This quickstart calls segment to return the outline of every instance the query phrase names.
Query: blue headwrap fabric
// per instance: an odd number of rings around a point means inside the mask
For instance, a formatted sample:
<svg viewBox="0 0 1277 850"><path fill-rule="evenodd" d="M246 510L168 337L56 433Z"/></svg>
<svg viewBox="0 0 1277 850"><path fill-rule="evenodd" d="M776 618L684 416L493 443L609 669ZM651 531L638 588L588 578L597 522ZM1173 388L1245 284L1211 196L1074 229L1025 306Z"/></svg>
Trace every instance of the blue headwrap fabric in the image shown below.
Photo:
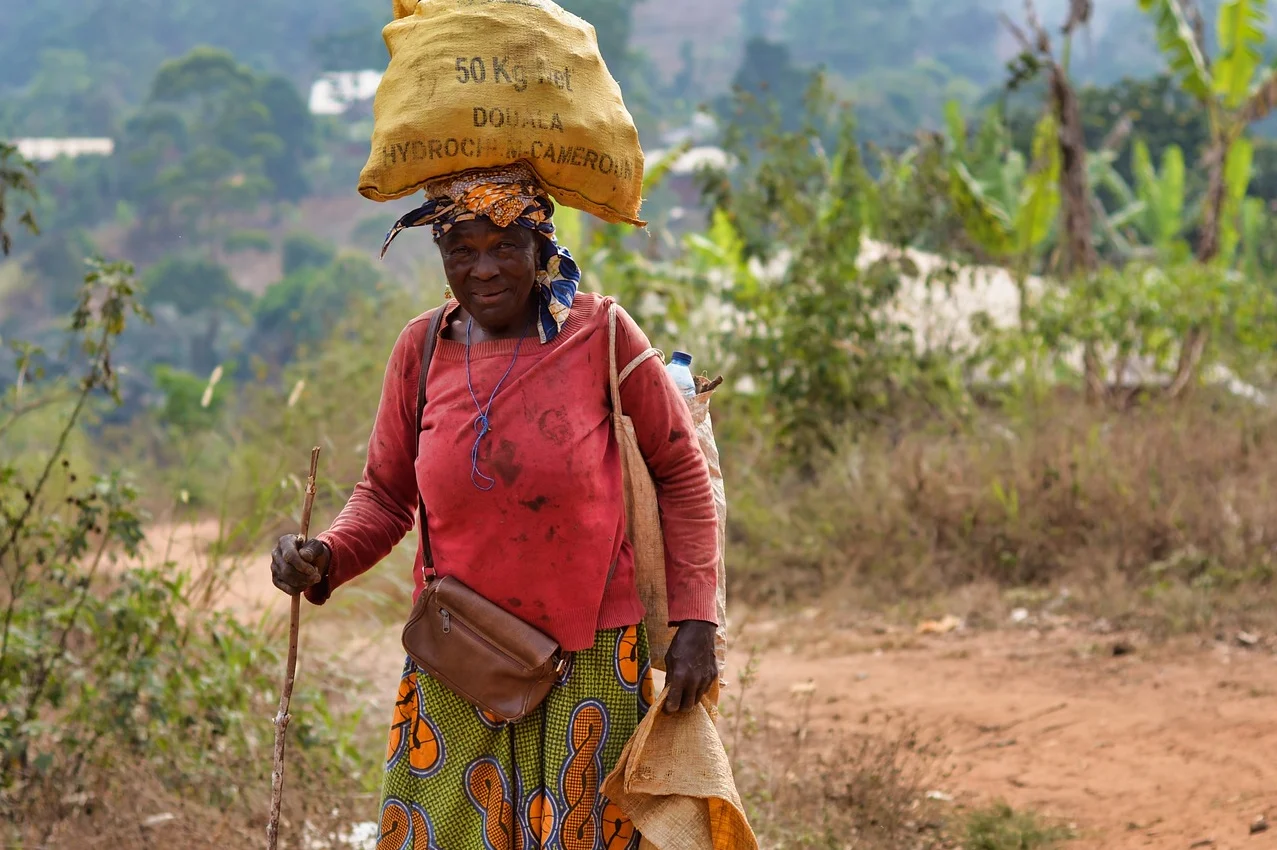
<svg viewBox="0 0 1277 850"><path fill-rule="evenodd" d="M580 270L567 249L557 243L552 218L555 207L528 165L520 163L506 168L473 171L431 182L426 188L428 199L423 205L400 218L387 234L381 252L383 258L392 241L406 228L431 225L435 242L459 223L485 217L501 228L517 224L545 237L540 243L536 285L539 299L538 329L542 344L554 339L567 319L581 280Z"/></svg>

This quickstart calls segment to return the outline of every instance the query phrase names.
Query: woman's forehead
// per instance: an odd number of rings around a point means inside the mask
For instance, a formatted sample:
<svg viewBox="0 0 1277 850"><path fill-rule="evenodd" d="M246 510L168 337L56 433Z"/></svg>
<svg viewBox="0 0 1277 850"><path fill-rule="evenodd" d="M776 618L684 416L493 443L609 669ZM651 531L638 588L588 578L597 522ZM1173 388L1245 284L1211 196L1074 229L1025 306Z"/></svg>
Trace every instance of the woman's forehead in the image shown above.
<svg viewBox="0 0 1277 850"><path fill-rule="evenodd" d="M532 235L530 230L519 225L513 224L504 228L499 227L487 218L480 217L472 220L456 223L443 237L440 242L449 242L493 239L500 237L507 237L514 238L521 242L525 241Z"/></svg>

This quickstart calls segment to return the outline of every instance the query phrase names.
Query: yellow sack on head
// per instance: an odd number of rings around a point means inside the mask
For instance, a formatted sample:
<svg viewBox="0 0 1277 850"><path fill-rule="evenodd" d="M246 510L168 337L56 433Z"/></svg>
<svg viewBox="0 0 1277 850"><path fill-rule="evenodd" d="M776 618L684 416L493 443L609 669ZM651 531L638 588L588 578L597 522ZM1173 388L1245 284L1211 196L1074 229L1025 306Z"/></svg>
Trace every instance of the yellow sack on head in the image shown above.
<svg viewBox="0 0 1277 850"><path fill-rule="evenodd" d="M370 157L360 176L359 194L380 202L413 194L429 180L473 169L497 167L527 160L556 201L613 222L639 224L644 160L634 122L601 56L593 26L546 0L394 0L395 20L382 31L391 59L374 102L374 127Z"/></svg>

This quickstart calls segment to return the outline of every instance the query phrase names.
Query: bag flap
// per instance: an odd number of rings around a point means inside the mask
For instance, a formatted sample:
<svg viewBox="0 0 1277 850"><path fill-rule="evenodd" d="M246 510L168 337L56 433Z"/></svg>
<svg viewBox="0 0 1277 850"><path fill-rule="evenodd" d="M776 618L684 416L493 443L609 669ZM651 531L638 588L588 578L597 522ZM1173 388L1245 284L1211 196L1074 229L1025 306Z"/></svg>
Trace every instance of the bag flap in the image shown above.
<svg viewBox="0 0 1277 850"><path fill-rule="evenodd" d="M448 610L450 614L490 643L531 668L539 667L555 656L559 649L558 644L550 637L484 597L452 577L444 577L436 581L431 606Z"/></svg>

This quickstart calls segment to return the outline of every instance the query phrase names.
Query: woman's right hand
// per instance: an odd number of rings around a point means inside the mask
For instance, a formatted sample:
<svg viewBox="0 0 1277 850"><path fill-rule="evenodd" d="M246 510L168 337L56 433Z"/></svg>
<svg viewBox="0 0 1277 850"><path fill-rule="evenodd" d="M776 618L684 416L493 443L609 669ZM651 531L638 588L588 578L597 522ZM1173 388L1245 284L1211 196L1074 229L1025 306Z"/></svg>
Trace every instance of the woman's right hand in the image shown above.
<svg viewBox="0 0 1277 850"><path fill-rule="evenodd" d="M298 535L290 534L280 538L272 554L272 581L277 588L290 595L297 595L319 583L327 576L332 553L327 545L316 539L309 540L298 546Z"/></svg>

